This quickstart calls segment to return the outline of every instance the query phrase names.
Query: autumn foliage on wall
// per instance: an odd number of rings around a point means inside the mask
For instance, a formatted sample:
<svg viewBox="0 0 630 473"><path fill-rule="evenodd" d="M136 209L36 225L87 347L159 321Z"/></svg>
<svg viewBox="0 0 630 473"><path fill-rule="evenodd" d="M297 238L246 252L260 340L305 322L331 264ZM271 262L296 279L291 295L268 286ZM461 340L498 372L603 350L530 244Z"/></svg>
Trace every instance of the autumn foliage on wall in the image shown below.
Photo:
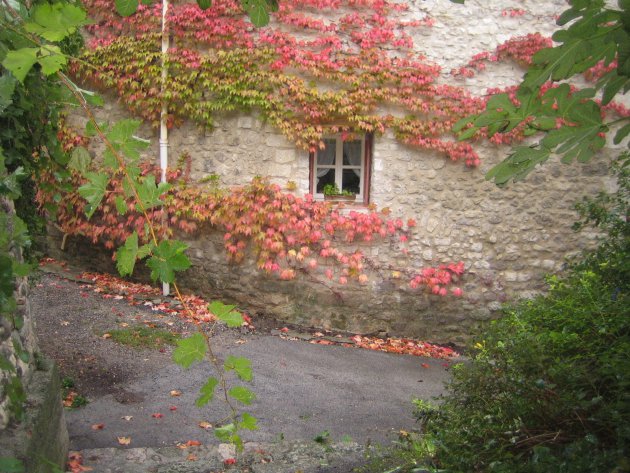
<svg viewBox="0 0 630 473"><path fill-rule="evenodd" d="M314 279L334 290L335 286L346 284L352 280L364 285L377 278L398 279L411 289L424 288L435 296L462 295L462 290L456 286L465 270L462 262L418 269L410 267L398 268L378 266L365 255L360 246L379 241L398 246L401 254L407 254L406 243L416 221L388 218L386 212L347 212L326 202L314 201L311 195L302 198L286 192L258 177L246 186L225 190L208 185L190 185L180 169L169 172L168 181L174 184L161 198L165 205L147 212L146 216L138 210L134 198L126 196L121 171L111 177L102 203L89 220L85 215L86 201L74 190L86 182L79 172L73 172L72 185L60 189L53 171L43 173L37 199L40 208L50 208L55 201L64 203L56 207L57 219L62 231L69 235L81 235L112 249L123 244L134 231L139 236L141 244L151 242L146 228L149 222L156 230L160 239L168 239L175 232L199 236L213 228L223 232L223 243L228 259L237 263L252 255L259 270L283 280L291 280L302 274ZM154 179L156 169L146 164L141 167L144 178Z"/></svg>
<svg viewBox="0 0 630 473"><path fill-rule="evenodd" d="M157 125L163 99L169 104L169 126L175 126L185 119L191 119L203 126L212 126L215 114L232 110L255 111L301 148L313 150L321 146L323 135L372 132L379 134L390 128L401 142L423 149L432 150L471 166L479 165L479 158L469 143L456 141L450 131L453 124L461 118L484 110L486 98L473 97L463 88L445 84L439 67L414 51L410 31L432 27L431 17L410 21L405 20L406 4L379 0L288 0L282 2L269 27L254 30L235 0L218 1L205 11L190 3L173 5L169 11L168 27L174 43L168 54L169 78L164 91L160 87L160 5L140 6L137 14L127 18L118 17L110 0L85 0L86 5L95 23L87 29L93 35L83 61L73 65L74 74L94 85L116 91L123 101L135 114ZM459 71L463 75L481 67L481 59L514 60L527 63L535 52L549 43L549 39L533 35L511 40L493 52L484 54ZM494 141L509 143L521 137L522 131L516 128L511 134L495 136ZM96 70L87 63L100 65Z"/></svg>

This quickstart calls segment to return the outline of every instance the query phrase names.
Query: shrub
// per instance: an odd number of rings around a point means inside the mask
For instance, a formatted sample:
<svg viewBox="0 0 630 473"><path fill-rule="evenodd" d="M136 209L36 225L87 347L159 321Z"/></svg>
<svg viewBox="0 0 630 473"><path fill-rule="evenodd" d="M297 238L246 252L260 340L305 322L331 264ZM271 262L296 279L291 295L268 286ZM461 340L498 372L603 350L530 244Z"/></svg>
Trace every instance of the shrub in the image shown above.
<svg viewBox="0 0 630 473"><path fill-rule="evenodd" d="M629 219L630 159L625 154L613 166L619 182L614 194L602 194L577 206L582 220L575 225L577 229L593 223L605 235L596 249L588 253L561 278L551 276L547 294L505 309L503 318L493 322L472 348L470 360L454 368L452 381L439 409L419 409L425 432L423 443L432 447L421 450L428 464L445 472L574 473L619 472L630 471L629 449L630 443L630 341L629 246L630 226Z"/></svg>

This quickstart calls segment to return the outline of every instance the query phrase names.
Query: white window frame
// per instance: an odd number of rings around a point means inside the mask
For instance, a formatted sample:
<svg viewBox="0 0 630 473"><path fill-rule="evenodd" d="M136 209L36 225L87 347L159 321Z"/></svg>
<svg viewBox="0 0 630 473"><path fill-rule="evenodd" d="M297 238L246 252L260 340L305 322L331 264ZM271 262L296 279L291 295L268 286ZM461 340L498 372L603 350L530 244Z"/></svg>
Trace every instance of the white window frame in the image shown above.
<svg viewBox="0 0 630 473"><path fill-rule="evenodd" d="M335 169L335 182L340 190L342 189L343 171L349 169L354 170L359 169L360 175L360 181L359 192L356 196L356 202L363 202L366 186L370 184L365 182L368 175L366 172L366 136L362 135L353 141L361 141L361 160L360 165L343 165L343 141L340 134L335 136L327 136L323 139L330 140L335 139L335 165L318 165L318 152L315 152L313 158L314 159L311 178L311 184L313 191L314 198L320 200L324 200L324 193L316 193L317 185L317 173L318 169Z"/></svg>

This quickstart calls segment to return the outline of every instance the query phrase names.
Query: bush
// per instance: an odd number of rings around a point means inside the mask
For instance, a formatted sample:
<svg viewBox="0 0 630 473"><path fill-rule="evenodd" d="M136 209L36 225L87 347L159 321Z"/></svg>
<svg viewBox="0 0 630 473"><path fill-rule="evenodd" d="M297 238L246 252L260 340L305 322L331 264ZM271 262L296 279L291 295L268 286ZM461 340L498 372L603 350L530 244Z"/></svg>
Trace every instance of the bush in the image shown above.
<svg viewBox="0 0 630 473"><path fill-rule="evenodd" d="M596 250L588 253L561 278L550 277L548 294L506 309L503 318L494 322L473 346L470 361L454 368L452 381L439 409L421 409L425 432L424 443L432 447L423 451L433 467L448 472L571 473L630 472L630 298L628 283L630 279L629 220L630 160L626 154L616 162L614 169L618 179L618 190L612 195L603 193L592 200L586 200L577 207L582 218L575 228L593 224L605 235Z"/></svg>

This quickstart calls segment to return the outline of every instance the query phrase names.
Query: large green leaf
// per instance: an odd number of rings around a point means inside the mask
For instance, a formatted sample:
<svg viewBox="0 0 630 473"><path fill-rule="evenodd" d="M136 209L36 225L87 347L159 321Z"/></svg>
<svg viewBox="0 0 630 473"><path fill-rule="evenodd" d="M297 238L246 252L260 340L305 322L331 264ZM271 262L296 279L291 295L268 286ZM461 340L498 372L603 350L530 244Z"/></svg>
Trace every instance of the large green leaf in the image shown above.
<svg viewBox="0 0 630 473"><path fill-rule="evenodd" d="M124 17L130 16L134 14L137 10L139 4L138 0L115 0L115 7L118 14Z"/></svg>
<svg viewBox="0 0 630 473"><path fill-rule="evenodd" d="M266 0L241 0L241 4L243 8L247 13L253 25L257 27L261 27L267 25L269 22L269 17L268 8Z"/></svg>
<svg viewBox="0 0 630 473"><path fill-rule="evenodd" d="M205 340L202 334L197 332L187 338L178 340L176 342L178 346L174 351L172 357L175 363L185 368L189 368L194 362L200 362L204 359L207 349Z"/></svg>
<svg viewBox="0 0 630 473"><path fill-rule="evenodd" d="M229 396L246 405L250 405L256 397L254 393L250 390L242 386L235 386L228 391Z"/></svg>
<svg viewBox="0 0 630 473"><path fill-rule="evenodd" d="M257 420L255 417L245 412L241 415L242 419L240 423L238 424L239 428L251 430L256 430L258 429Z"/></svg>
<svg viewBox="0 0 630 473"><path fill-rule="evenodd" d="M77 171L84 176L87 173L91 163L91 157L87 149L81 146L76 146L72 151L70 160L68 163L68 167Z"/></svg>
<svg viewBox="0 0 630 473"><path fill-rule="evenodd" d="M61 70L67 64L67 58L58 46L52 45L41 46L38 52L38 63L41 65L42 71L45 75L51 75Z"/></svg>
<svg viewBox="0 0 630 473"><path fill-rule="evenodd" d="M140 185L136 187L141 202L145 210L147 210L157 206L161 206L163 203L159 197L170 189L171 185L167 183L162 183L156 184L154 176L149 175L144 177Z"/></svg>
<svg viewBox="0 0 630 473"><path fill-rule="evenodd" d="M105 194L107 186L109 182L109 177L103 173L87 173L86 176L89 182L79 187L78 192L83 198L87 200L87 204L85 208L85 212L88 219L90 219L100 204Z"/></svg>
<svg viewBox="0 0 630 473"><path fill-rule="evenodd" d="M205 405L213 399L215 389L219 383L218 379L215 378L211 376L200 390L200 396L196 400L195 404L199 407L201 407Z"/></svg>
<svg viewBox="0 0 630 473"><path fill-rule="evenodd" d="M197 3L199 7L203 10L205 10L211 7L212 3L212 1L210 0L197 0Z"/></svg>
<svg viewBox="0 0 630 473"><path fill-rule="evenodd" d="M25 47L17 50L8 51L5 58L2 62L3 66L12 73L14 77L23 83L26 76L32 67L37 61L37 56L38 48Z"/></svg>
<svg viewBox="0 0 630 473"><path fill-rule="evenodd" d="M232 310L236 307L233 305L227 305L219 301L214 301L208 305L208 310L213 314L220 320L230 327L233 328L242 326L243 320L242 316L239 312Z"/></svg>
<svg viewBox="0 0 630 473"><path fill-rule="evenodd" d="M498 185L505 185L511 180L518 180L523 178L533 170L537 164L543 163L549 158L550 150L546 148L539 149L530 147L521 146L514 149L512 153L503 161L491 169L486 175L486 180L493 180Z"/></svg>
<svg viewBox="0 0 630 473"><path fill-rule="evenodd" d="M131 275L133 272L138 252L138 235L135 230L125 241L124 245L120 247L116 253L116 266L121 276Z"/></svg>
<svg viewBox="0 0 630 473"><path fill-rule="evenodd" d="M226 359L224 363L224 370L229 371L234 370L240 379L247 381L251 381L253 378L253 372L251 366L251 361L244 357L236 357L230 354Z"/></svg>
<svg viewBox="0 0 630 473"><path fill-rule="evenodd" d="M163 240L158 246L153 249L153 255L148 259L147 264L151 270L151 277L154 281L159 280L168 283L173 283L175 279L175 272L188 269L191 265L190 261L184 252L189 247L185 243L175 240Z"/></svg>
<svg viewBox="0 0 630 473"><path fill-rule="evenodd" d="M81 8L73 4L63 2L51 3L40 3L35 7L30 21L26 22L24 26L27 31L39 35L48 40L53 42L60 41L77 30L81 26L87 23L87 17L85 11Z"/></svg>

